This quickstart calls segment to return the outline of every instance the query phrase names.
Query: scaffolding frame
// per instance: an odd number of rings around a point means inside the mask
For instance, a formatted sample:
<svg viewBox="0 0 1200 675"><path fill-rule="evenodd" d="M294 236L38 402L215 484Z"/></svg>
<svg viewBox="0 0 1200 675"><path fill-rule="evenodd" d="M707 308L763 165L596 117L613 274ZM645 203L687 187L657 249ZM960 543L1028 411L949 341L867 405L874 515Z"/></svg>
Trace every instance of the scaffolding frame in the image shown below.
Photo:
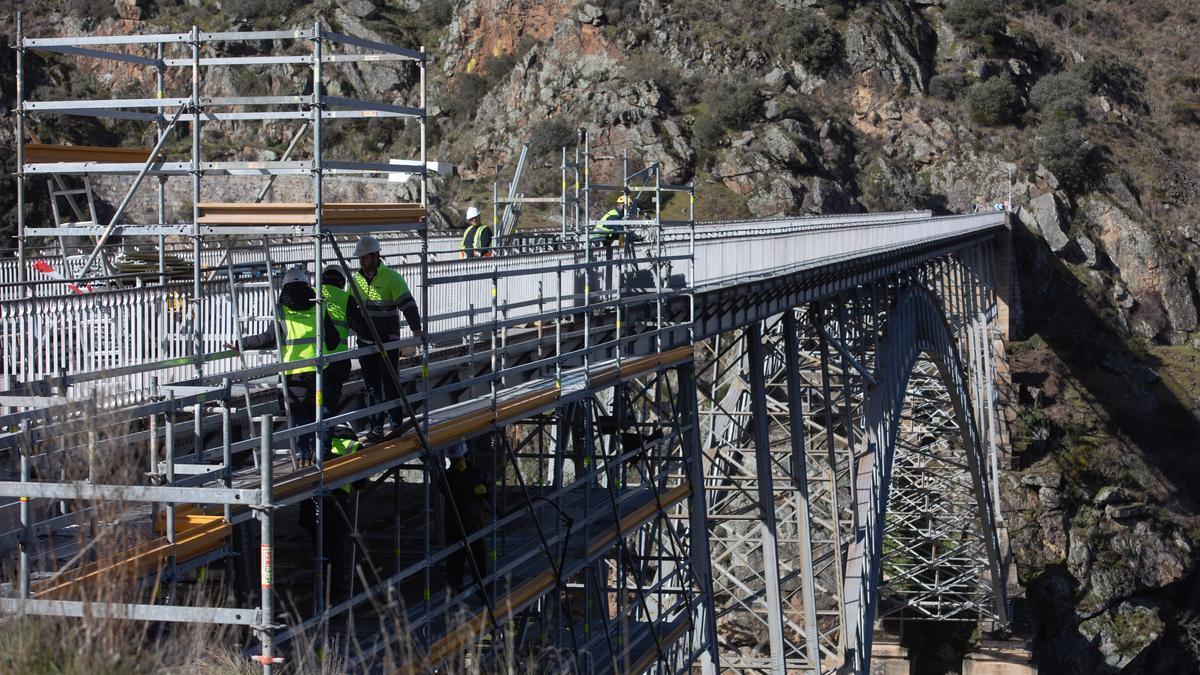
<svg viewBox="0 0 1200 675"><path fill-rule="evenodd" d="M658 296L641 299L641 304L659 306L644 329L623 334L619 323L615 336L596 341L589 331L605 334L604 322L591 317L631 303L622 299L620 289L591 289L586 280L614 263L594 261L588 257L538 270L503 269L497 264L476 266L474 277L490 284L491 306L483 309L489 319L478 323L474 307L468 314L468 327L431 331L431 322L439 318L424 314L421 340L405 339L377 346L381 349L417 346L419 358L392 375L404 381L416 377L420 384L412 403L432 411L419 416L421 432L416 441L406 436L379 449L373 461L328 461L318 452L315 470L294 472L280 479L271 473L278 465L277 446L301 435L314 434L318 443L329 426L357 419L390 407L385 401L350 413L327 416L319 405L312 424L279 428L253 381L277 374L281 370L310 364L315 366L319 401L325 365L362 356L375 348L363 346L341 354L326 356L319 324L315 359L287 364L266 364L210 374L205 366L230 355L207 350L201 309L207 296L203 287L204 257L213 249L203 246L205 238L215 235L267 238L275 236L311 237L313 270L318 276L331 251L344 263L335 236L363 232L414 230L420 237L419 255L421 307L428 307L429 295L440 286L461 282L463 278L439 279L429 276L430 244L427 218L409 222L375 222L359 227L342 223L326 225L323 179L330 175L360 175L399 172L421 175L421 208L427 206L425 126L424 50L407 50L334 33L316 24L309 30L204 33L194 26L188 33L70 38L29 38L18 28L18 79L21 95L18 104L18 196L23 206L25 180L38 176L86 175L97 174L133 176L133 183L109 223L50 228L30 226L21 210L18 244L18 286L30 297L36 297L37 284L26 279L27 239L45 236L94 236L94 247L76 276L82 279L98 279L90 274L94 261L109 248L113 235L152 237L158 239L158 285L168 285L166 236L189 236L192 261L191 298L184 294L193 348L190 357L136 366L116 366L81 377L58 376L55 386L57 395L40 394L36 382L25 382L25 389L14 389L11 381L4 388L5 404L23 418L21 463L24 468L18 483L0 483L0 495L21 497L24 534L20 535L21 598L6 599L0 609L65 616L81 616L81 601L46 598L81 591L99 571L130 563L95 560L75 570L59 570L56 584L31 583L30 575L37 556L35 530L42 531L91 514L90 501L117 501L136 509L147 506L153 522L162 511L162 546L151 541L147 553L130 559L139 576L144 562L146 569L164 569L172 601L176 584L190 572L235 554L237 529L255 518L261 525L258 575L262 591L259 608L197 607L149 603L98 604L100 615L121 619L220 623L253 627L262 646L253 657L268 672L280 660L274 649L301 629L325 623L406 580L405 571L423 577L426 617L433 617L430 589L432 567L452 553L453 546L434 551L437 535L429 520L432 482L438 471L429 469L447 446L468 437L458 431L447 437L433 402L453 400L483 390L488 418L469 430L472 435L492 433L504 423L518 423L544 409L595 405L581 402L590 394L578 384L586 381L598 387L615 375L617 384L638 377L663 378L688 364L691 354L669 348L675 338L687 335L667 323L661 307L679 292L665 292L660 283ZM322 605L320 593L314 593L313 618L286 630L274 620L273 518L276 510L307 499L321 500L333 490L373 476L376 487L391 475L399 499L398 472L416 469L422 476L425 521L424 555L417 568L397 569L392 576L329 608ZM63 438L55 448L49 446L56 419L62 422L79 420L77 404L66 392L114 376L158 373L187 364L194 376L159 386L156 374L151 383L149 400L117 406L112 412L105 412L98 393L89 394L96 401L84 415L93 429L88 437L95 437L105 425L133 419L143 420L146 428L121 435L119 440L147 450L150 485L108 485L86 482L33 480L30 468L45 467L57 457L67 457L80 450L73 439ZM605 476L620 476L617 486L640 486L643 493L653 492L653 500L642 504L634 514L650 509L648 516L622 516L622 504L631 502L633 492L608 493L617 534L586 559L601 559L613 546L624 548L627 538L681 505L681 499L689 498L693 513L696 502L690 482L679 480L689 469L687 450L678 431L671 447L640 448L643 458L656 453L657 473L648 474L622 465L634 452L621 452L619 443L593 437L590 423L583 444L595 447L594 458L615 453L605 465L598 461L574 482L590 494L591 480L613 480ZM34 163L26 162L24 125L30 116L42 114L76 114L149 123L157 130L156 144L143 163L119 162L61 161ZM28 101L23 94L23 64L26 51L41 50L79 57L110 59L154 69L155 98L88 101ZM207 220L200 189L212 177L249 174L267 177L267 187L278 176L310 176L312 183L312 222L305 224L213 224ZM674 669L687 665L699 652L716 652L711 626L703 629L709 638L688 640L689 653L663 651L689 629L691 614L699 609L697 603L711 597L696 576L681 582L677 574L688 571L687 559L705 547L693 545L691 554L684 550L676 576L660 578L650 590L637 583L635 590L644 600L634 611L652 638L659 662ZM420 161L384 164L330 160L322 156L322 126L331 119L408 118L420 125ZM202 125L229 121L301 121L312 140L312 160L236 161L205 161ZM551 271L557 279L554 357L509 364L509 330L521 328L522 318L507 318L508 306L499 302L497 290L505 280ZM420 107L410 107L323 95L322 67L329 64L398 60L414 62L420 71ZM312 68L313 92L305 96L203 97L202 76L209 68L289 64ZM311 54L284 56L216 56L205 53L215 43L270 39L311 43ZM192 197L192 223L166 222L165 181L172 176L191 177ZM430 362L430 337L440 341L461 340L481 353L466 359L466 370L479 372L459 381L437 380L465 367L452 358L447 364ZM143 225L121 221L125 208L147 179L157 182L158 223ZM191 161L170 162L159 156L169 133L184 120L191 125ZM536 408L528 408L525 399L544 400L545 394L520 398L516 418L507 414L511 388L522 379L541 384L556 396ZM38 519L28 504L70 498L82 506L75 514ZM192 71L190 96L169 96L164 85L172 68ZM630 665L629 658L642 659L643 655L612 651L613 638L620 643L631 635L623 630L604 633L609 649L609 663L616 669ZM598 562L586 565L595 593L612 595L629 590L629 580L622 576L616 590L605 590L608 576L595 577ZM248 475L235 469L237 456L253 455L260 484L256 490L243 485ZM234 420L244 402L246 419L252 416L259 433L239 440ZM669 636L652 627L663 611L677 618ZM521 453L513 451L511 471L501 473L502 480L523 481L517 458ZM226 246L223 257L228 284L235 284L230 247ZM318 512L314 548L321 552L325 514ZM500 538L502 519L474 537ZM685 603L666 606L665 597L684 590L689 594ZM437 633L427 626L422 638L426 649L437 646ZM320 552L313 586L323 587L324 560ZM604 509L581 519L579 525L587 532ZM299 110L243 110L253 107L308 106ZM585 279L584 301L580 303L574 290L578 279ZM576 246L560 241L551 248L576 254ZM633 347L639 340L650 357L633 357ZM358 53L335 53L335 44L365 50ZM127 49L153 49L154 57L132 54ZM494 571L487 580L496 592L501 576ZM214 426L219 426L219 448L211 447ZM567 197L563 197L563 232L567 232ZM587 325L581 341L575 325L580 319ZM203 516L209 506L220 508L220 516ZM628 551L616 563L617 567L631 563ZM645 593L654 593L656 610L645 600ZM667 530L655 524L660 545ZM658 252L665 261L685 257L664 255L660 244ZM543 454L539 461L553 463L556 456ZM538 353L549 352L538 335ZM172 51L191 50L189 55L174 57ZM563 499L569 492L564 484L557 499ZM531 600L539 607L545 604L539 595ZM689 429L675 419L673 429ZM667 499L657 486L670 487ZM189 526L189 519L204 523L199 527ZM276 272L267 264L268 278ZM565 578L559 562L558 579ZM604 355L616 352L615 362ZM683 398L674 406L683 411ZM399 537L400 516L397 511L396 522ZM469 417L478 417L479 411L470 411ZM518 563L508 563L507 569L514 569ZM288 152L297 145L294 137ZM694 238L694 226L687 235Z"/></svg>

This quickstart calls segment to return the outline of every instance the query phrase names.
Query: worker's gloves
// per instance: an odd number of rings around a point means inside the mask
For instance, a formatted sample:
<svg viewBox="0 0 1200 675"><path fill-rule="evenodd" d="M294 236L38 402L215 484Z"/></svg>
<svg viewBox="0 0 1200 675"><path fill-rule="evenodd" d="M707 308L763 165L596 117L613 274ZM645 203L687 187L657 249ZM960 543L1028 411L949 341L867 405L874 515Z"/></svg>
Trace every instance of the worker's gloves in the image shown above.
<svg viewBox="0 0 1200 675"><path fill-rule="evenodd" d="M240 351L237 342L224 342L223 345L224 349L228 351Z"/></svg>

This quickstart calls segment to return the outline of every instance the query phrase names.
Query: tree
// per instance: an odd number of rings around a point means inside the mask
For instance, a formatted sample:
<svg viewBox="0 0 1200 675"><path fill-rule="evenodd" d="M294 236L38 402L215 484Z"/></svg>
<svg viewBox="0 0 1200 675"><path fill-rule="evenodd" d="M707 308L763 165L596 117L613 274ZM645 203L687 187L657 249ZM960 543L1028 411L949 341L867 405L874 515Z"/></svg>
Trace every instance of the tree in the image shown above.
<svg viewBox="0 0 1200 675"><path fill-rule="evenodd" d="M944 18L960 36L970 39L990 39L1002 34L1005 30L1007 24L1002 0L953 0L946 6Z"/></svg>
<svg viewBox="0 0 1200 675"><path fill-rule="evenodd" d="M1078 122L1071 119L1058 119L1043 125L1037 135L1037 150L1040 161L1057 179L1061 187L1067 192L1073 195L1081 194L1087 190L1098 172L1096 152L1084 134Z"/></svg>
<svg viewBox="0 0 1200 675"><path fill-rule="evenodd" d="M844 59L844 45L841 33L823 16L815 12L805 10L801 11L788 12L781 28L779 37L781 44L792 59L803 64L805 68L820 75L826 74Z"/></svg>
<svg viewBox="0 0 1200 675"><path fill-rule="evenodd" d="M1030 91L1030 101L1035 108L1047 116L1055 118L1078 118L1083 114L1087 97L1091 94L1091 88L1088 82L1073 72L1063 72L1043 77L1038 80Z"/></svg>
<svg viewBox="0 0 1200 675"><path fill-rule="evenodd" d="M992 78L972 88L968 101L971 116L977 122L991 126L998 126L1011 123L1017 119L1023 111L1022 99L1015 85L1007 75Z"/></svg>

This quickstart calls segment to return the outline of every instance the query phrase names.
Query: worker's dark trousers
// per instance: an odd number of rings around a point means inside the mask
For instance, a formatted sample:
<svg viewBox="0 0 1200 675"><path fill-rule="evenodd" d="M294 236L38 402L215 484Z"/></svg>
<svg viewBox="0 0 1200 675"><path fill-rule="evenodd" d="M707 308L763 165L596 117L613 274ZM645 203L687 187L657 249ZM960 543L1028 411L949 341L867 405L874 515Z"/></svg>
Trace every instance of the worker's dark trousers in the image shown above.
<svg viewBox="0 0 1200 675"><path fill-rule="evenodd" d="M479 571L481 578L487 576L487 552L483 537L469 544L466 550L459 548L447 557L447 582L454 593L461 591L465 574L469 584L473 584L475 579L474 574L467 566L467 555L470 554ZM447 506L445 517L446 545L464 542L466 537L455 521L453 511ZM467 535L475 533L483 527L482 517L462 513L462 520Z"/></svg>
<svg viewBox="0 0 1200 675"><path fill-rule="evenodd" d="M328 417L338 414L342 399L344 386L350 374L351 364L349 360L345 360L329 365L325 370L325 375L323 383L324 391L324 405Z"/></svg>
<svg viewBox="0 0 1200 675"><path fill-rule="evenodd" d="M315 391L315 371L285 375L286 392L291 414L290 426L295 427L312 423L315 419L316 404ZM310 432L301 435L296 438L297 453L303 458L313 458L314 434Z"/></svg>
<svg viewBox="0 0 1200 675"><path fill-rule="evenodd" d="M387 361L377 352L373 352L360 358L361 369L370 397L371 403L376 404L385 401L395 401L400 397L389 369L394 372L398 367L399 350L388 350L387 355ZM398 403L388 413L391 417L394 426L398 428L404 419L400 404ZM382 428L385 417L381 414L372 416L371 421L372 426L376 428Z"/></svg>
<svg viewBox="0 0 1200 675"><path fill-rule="evenodd" d="M326 589L321 589L322 594L329 590L331 600L336 602L345 597L348 590L351 570L348 569L347 548L349 529L346 519L354 520L353 498L340 488L335 490L323 500L323 548L326 567ZM301 503L299 518L299 525L309 532L314 562L314 570L317 556L316 539L316 507L317 499L313 497Z"/></svg>

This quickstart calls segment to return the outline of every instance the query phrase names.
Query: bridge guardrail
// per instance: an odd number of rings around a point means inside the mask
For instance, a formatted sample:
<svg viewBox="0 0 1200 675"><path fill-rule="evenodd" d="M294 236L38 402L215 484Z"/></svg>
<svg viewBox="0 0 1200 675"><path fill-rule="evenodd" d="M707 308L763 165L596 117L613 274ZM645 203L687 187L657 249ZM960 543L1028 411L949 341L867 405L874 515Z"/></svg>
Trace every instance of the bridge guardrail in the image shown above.
<svg viewBox="0 0 1200 675"><path fill-rule="evenodd" d="M67 375L82 375L119 367L194 357L191 284L171 284L38 298L37 303L19 299L0 299L0 376L16 385ZM666 228L661 252L673 276L683 275L684 289L716 285L855 257L861 254L990 229L1002 224L1002 214L984 214L922 219L909 214L882 214L851 221L844 217L740 221L696 226L694 278L687 278L687 259L692 255L690 233ZM554 244L553 250L470 260L457 260L457 237L430 238L429 289L427 313L433 334L501 320L533 318L553 309L562 294L564 306L578 305L585 284L579 267L585 264L582 243ZM202 348L205 354L218 352L235 336L232 307L225 278L201 283ZM621 275L603 273L603 269L642 264L657 248L650 241L635 247L635 257L604 263L602 250L596 253L587 285L595 300L615 295L614 279ZM410 280L414 294L420 297L419 238L393 242L390 254L394 267ZM266 282L239 284L238 308L242 316L267 317L274 311ZM150 387L151 372L122 376L119 389L134 399ZM154 373L162 383L185 379L195 371L187 364ZM221 359L205 366L206 375L233 372L242 366L236 359ZM248 354L251 367L273 362L274 354ZM254 262L255 248L245 248L233 262ZM244 333L268 328L266 320L246 323ZM296 244L294 254L311 253L311 246Z"/></svg>

